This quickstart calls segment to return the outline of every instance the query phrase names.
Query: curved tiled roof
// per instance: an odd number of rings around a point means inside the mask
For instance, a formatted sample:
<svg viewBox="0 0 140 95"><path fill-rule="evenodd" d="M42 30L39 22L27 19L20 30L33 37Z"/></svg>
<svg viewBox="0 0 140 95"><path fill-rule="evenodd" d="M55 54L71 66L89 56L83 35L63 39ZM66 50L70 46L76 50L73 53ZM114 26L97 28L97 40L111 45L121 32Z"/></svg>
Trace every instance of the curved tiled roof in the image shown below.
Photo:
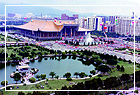
<svg viewBox="0 0 140 95"><path fill-rule="evenodd" d="M30 21L30 22L23 25L14 26L14 27L28 30L38 31L38 27L40 29L44 28L42 27L45 26L46 21L42 20L33 20L33 22Z"/></svg>
<svg viewBox="0 0 140 95"><path fill-rule="evenodd" d="M63 25L57 25L52 21L38 20L32 20L26 24L17 26L14 26L14 27L28 30L37 31L38 31L38 29L41 31L60 31L63 27Z"/></svg>
<svg viewBox="0 0 140 95"><path fill-rule="evenodd" d="M54 22L54 21L40 20L32 20L27 23L23 25L15 26L13 27L17 28L29 30L34 31L38 31L38 29L41 31L58 32L59 31L60 32L63 28L65 23L66 24L71 24L69 25L74 24L75 24L74 21L61 21L61 23L58 21ZM78 31L92 31L92 30L79 27Z"/></svg>
<svg viewBox="0 0 140 95"><path fill-rule="evenodd" d="M75 24L75 22L73 21L58 21L54 22L56 25L60 25L67 24Z"/></svg>

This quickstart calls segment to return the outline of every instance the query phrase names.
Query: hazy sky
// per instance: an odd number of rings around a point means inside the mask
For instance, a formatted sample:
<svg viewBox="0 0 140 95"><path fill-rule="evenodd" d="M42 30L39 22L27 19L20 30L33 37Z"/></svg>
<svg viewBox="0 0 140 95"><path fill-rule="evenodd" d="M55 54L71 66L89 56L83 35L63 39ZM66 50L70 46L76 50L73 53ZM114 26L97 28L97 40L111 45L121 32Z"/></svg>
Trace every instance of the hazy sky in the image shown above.
<svg viewBox="0 0 140 95"><path fill-rule="evenodd" d="M15 4L23 4L40 5L135 5L135 14L140 16L140 10L139 12L140 6L140 1L138 0L11 0L13 1L9 0L2 0L4 1L0 1L0 3ZM115 15L119 14L120 15L132 15L132 11L134 11L134 7L132 6L108 6L108 7L106 6L102 7L104 6L100 6L92 7L94 6L86 7L87 6L83 7L79 6L80 7L74 6L76 7L72 6L72 7L67 6L69 7L64 6L66 7L62 7L58 6L60 7L52 7L55 8L62 10L65 9L75 12L82 13L88 13L92 12L90 13L104 14Z"/></svg>

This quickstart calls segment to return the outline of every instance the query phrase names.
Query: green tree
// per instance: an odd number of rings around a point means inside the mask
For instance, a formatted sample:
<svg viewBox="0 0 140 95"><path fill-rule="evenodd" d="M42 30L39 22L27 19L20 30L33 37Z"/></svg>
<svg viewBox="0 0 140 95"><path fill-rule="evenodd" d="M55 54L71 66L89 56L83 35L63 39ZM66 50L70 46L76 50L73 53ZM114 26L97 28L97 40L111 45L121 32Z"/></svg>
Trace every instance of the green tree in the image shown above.
<svg viewBox="0 0 140 95"><path fill-rule="evenodd" d="M36 79L37 77L39 81L39 78L41 78L41 75L36 75Z"/></svg>
<svg viewBox="0 0 140 95"><path fill-rule="evenodd" d="M60 78L58 77L60 76L55 76L56 79Z"/></svg>
<svg viewBox="0 0 140 95"><path fill-rule="evenodd" d="M44 79L46 78L46 74L41 74L41 78Z"/></svg>
<svg viewBox="0 0 140 95"><path fill-rule="evenodd" d="M19 81L21 78L21 77L20 73L15 73L13 79L14 77L15 82L16 80L16 85L18 80Z"/></svg>
<svg viewBox="0 0 140 95"><path fill-rule="evenodd" d="M62 56L65 56L66 54L66 52L62 52Z"/></svg>
<svg viewBox="0 0 140 95"><path fill-rule="evenodd" d="M77 77L75 78L78 78L79 73L77 72L76 72L73 74Z"/></svg>
<svg viewBox="0 0 140 95"><path fill-rule="evenodd" d="M70 78L71 74L72 73L69 72L65 73L65 75L63 75L63 77Z"/></svg>
<svg viewBox="0 0 140 95"><path fill-rule="evenodd" d="M56 74L56 73L51 71L49 74L51 77L52 75L52 79Z"/></svg>
<svg viewBox="0 0 140 95"><path fill-rule="evenodd" d="M18 95L24 95L26 94L22 92L18 92Z"/></svg>
<svg viewBox="0 0 140 95"><path fill-rule="evenodd" d="M128 81L130 79L130 75L128 74L122 74L121 78L120 76L121 81Z"/></svg>
<svg viewBox="0 0 140 95"><path fill-rule="evenodd" d="M28 80L31 81L31 83L37 82L35 81L37 80L33 77Z"/></svg>
<svg viewBox="0 0 140 95"><path fill-rule="evenodd" d="M101 57L98 55L94 55L93 53L92 57L93 59L97 59Z"/></svg>
<svg viewBox="0 0 140 95"><path fill-rule="evenodd" d="M89 75L90 79L92 76L93 75Z"/></svg>
<svg viewBox="0 0 140 95"><path fill-rule="evenodd" d="M118 63L115 59L108 58L106 64L115 65Z"/></svg>
<svg viewBox="0 0 140 95"><path fill-rule="evenodd" d="M95 70L91 70L90 73L93 75L95 75Z"/></svg>
<svg viewBox="0 0 140 95"><path fill-rule="evenodd" d="M5 81L3 81L2 80L1 85L5 85ZM6 84L7 86L8 82L6 79Z"/></svg>
<svg viewBox="0 0 140 95"><path fill-rule="evenodd" d="M119 71L120 70L120 66L118 64L117 66L117 70Z"/></svg>
<svg viewBox="0 0 140 95"><path fill-rule="evenodd" d="M74 56L76 56L76 51L73 51L72 54Z"/></svg>
<svg viewBox="0 0 140 95"><path fill-rule="evenodd" d="M81 72L80 74L79 72L79 76L82 78L86 76L85 72Z"/></svg>
<svg viewBox="0 0 140 95"><path fill-rule="evenodd" d="M125 70L123 66L121 66L121 71L124 72L124 70Z"/></svg>
<svg viewBox="0 0 140 95"><path fill-rule="evenodd" d="M107 72L111 70L108 66L104 65L99 65L101 66L98 66L97 70L101 71L102 72Z"/></svg>
<svg viewBox="0 0 140 95"><path fill-rule="evenodd" d="M103 62L100 58L96 59L95 58L95 62L99 65Z"/></svg>

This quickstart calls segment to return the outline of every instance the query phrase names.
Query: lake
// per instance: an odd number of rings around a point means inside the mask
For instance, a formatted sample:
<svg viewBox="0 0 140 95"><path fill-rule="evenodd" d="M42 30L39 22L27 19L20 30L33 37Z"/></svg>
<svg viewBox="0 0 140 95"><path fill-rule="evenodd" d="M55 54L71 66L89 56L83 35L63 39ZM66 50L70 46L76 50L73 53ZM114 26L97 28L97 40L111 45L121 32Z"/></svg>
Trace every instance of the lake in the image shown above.
<svg viewBox="0 0 140 95"><path fill-rule="evenodd" d="M39 69L38 73L35 74L35 76L39 74L39 75L42 74L46 74L47 79L48 78L52 76L49 76L49 73L52 71L56 73L56 75L60 76L58 77L63 77L63 76L66 72L70 72L71 73L71 77L75 77L74 74L76 72L84 72L89 75L90 75L90 71L95 69L96 68L92 65L87 66L83 64L82 63L82 62L77 59L79 59L78 56L75 60L71 58L69 60L69 57L67 57L64 59L59 58L61 59L59 60L58 61L59 57L55 57L58 59L53 58L55 59L51 59L49 56L46 61L45 58L42 58L42 61L40 62L37 60L33 61L35 62L30 62L29 65L31 68L37 68ZM6 74L6 81L7 79L9 84L14 83L16 83L13 78L10 78L10 74L14 71L16 70L16 66L13 66L9 65L8 67L7 65ZM4 80L5 78L4 74L5 70L4 68L2 69L0 69L0 73L1 77L0 78L0 82ZM20 82L21 81L17 82L20 83Z"/></svg>

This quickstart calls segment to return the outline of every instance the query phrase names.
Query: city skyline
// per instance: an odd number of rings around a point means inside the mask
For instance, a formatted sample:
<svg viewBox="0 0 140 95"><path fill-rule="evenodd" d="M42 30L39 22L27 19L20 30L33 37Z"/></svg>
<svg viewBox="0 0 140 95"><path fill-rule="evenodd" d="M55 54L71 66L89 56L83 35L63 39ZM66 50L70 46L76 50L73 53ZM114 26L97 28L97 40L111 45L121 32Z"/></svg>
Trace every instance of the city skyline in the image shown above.
<svg viewBox="0 0 140 95"><path fill-rule="evenodd" d="M82 5L82 6L76 3L74 4L62 4L62 7L59 3L57 4L51 4L47 3L46 5L50 7L51 8L57 9L58 10L65 11L67 10L78 14L79 13L92 13L102 15L118 15L131 16L131 13L135 11L135 15L138 15L139 17L139 14L137 14L137 9L134 10L134 7L132 3L128 5L129 4L117 4L113 6L113 4L103 4L105 5L97 4L91 5L92 3L90 5L88 4ZM0 4L3 5L2 7L1 5L1 10L3 9L3 13L4 13L4 5L28 5L30 6L31 5L43 5L40 3L36 4L32 3L17 3L19 2L15 3L14 2L12 3L6 3L6 1L3 3L0 2ZM45 4L45 3L43 4L44 6ZM135 8L137 8L136 5ZM69 6L66 6L67 5Z"/></svg>
<svg viewBox="0 0 140 95"><path fill-rule="evenodd" d="M37 5L33 6L27 5L28 6L23 5L23 6L18 5L20 6L6 6L6 13L18 13L24 15L28 13L33 13L35 15L41 15L39 14L46 15L50 15L54 17L55 16L60 17L60 14L67 14L71 16L71 15L75 14L79 14L79 17L91 16L95 15L100 16L116 16L114 15L123 16L127 16L131 17L132 16L132 12L134 12L133 6L125 7L127 6L118 6L120 7L116 6L87 6L89 5L85 6L35 6ZM126 12L122 14L123 13L119 13L120 8L121 9L129 9L129 11L126 11ZM76 11L72 11L72 9L77 9L77 13ZM92 9L91 12L86 12L87 11L90 9ZM113 10L118 10L118 12L116 11L113 12ZM59 7L61 9L56 9ZM98 12L98 11L102 11L103 12ZM87 10L85 12L83 10ZM83 12L80 12L81 11Z"/></svg>
<svg viewBox="0 0 140 95"><path fill-rule="evenodd" d="M0 3L4 3L5 5L10 4L15 4L16 6L16 4L20 5L18 4L27 5L94 5L92 6L97 5L126 5L124 6L129 5L134 5L135 7L136 15L139 15L140 14L139 10L138 12L139 6L140 4L138 0L129 0L129 2L125 0L122 1L118 0L120 1L115 1L115 2L110 0L108 1L99 1L101 0L95 1L97 0L85 2L85 0L79 0L75 1L71 0L70 4L69 1L65 0L59 1L61 0L53 1L55 2L42 0L41 2L37 0L33 1L35 2L31 1L26 1L28 0L20 1L22 0L18 1L16 0L12 2L8 1L10 0L4 0L6 1L1 1ZM130 10L125 8L121 9L118 10L118 7L117 10L118 11L122 10L121 11L122 14L126 12L126 10L128 11ZM76 8L71 8L71 11L77 12L78 11L74 9ZM83 9L82 12L91 12L89 11L85 11L88 9ZM59 7L57 7L57 9L62 9ZM65 10L68 8L62 8ZM98 12L102 13L99 11L98 11Z"/></svg>

